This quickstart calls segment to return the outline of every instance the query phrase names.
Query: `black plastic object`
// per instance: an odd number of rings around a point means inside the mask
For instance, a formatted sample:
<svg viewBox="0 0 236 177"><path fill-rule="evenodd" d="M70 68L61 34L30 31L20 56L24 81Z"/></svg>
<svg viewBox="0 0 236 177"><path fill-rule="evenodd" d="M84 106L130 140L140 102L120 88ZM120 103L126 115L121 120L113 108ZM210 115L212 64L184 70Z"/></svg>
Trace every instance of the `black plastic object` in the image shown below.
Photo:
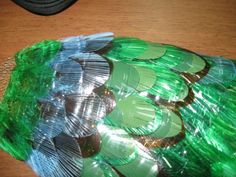
<svg viewBox="0 0 236 177"><path fill-rule="evenodd" d="M78 0L11 0L14 2L25 9L33 13L41 15L52 15L60 12L64 10Z"/></svg>

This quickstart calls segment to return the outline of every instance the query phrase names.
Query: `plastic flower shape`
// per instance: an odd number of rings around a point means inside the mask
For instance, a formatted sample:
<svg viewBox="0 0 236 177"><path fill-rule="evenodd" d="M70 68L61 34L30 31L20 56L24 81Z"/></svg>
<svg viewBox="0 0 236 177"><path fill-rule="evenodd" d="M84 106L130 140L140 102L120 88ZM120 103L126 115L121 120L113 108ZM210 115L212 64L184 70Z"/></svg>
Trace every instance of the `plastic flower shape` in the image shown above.
<svg viewBox="0 0 236 177"><path fill-rule="evenodd" d="M149 42L134 38L121 37L113 39L113 33L103 33L88 36L70 37L57 41L49 40L38 43L17 53L15 57L16 65L13 70L0 106L1 112L0 147L16 158L27 162L39 176L46 177L80 176L87 177L95 176L114 177L121 175L139 177L161 175L163 167L167 173L174 175L195 176L207 171L210 167L213 172L217 171L220 159L212 159L212 155L216 154L226 148L223 157L232 155L234 151L232 147L221 143L221 138L214 142L212 137L216 138L221 132L212 132L214 128L230 130L224 132L224 138L235 139L235 129L223 121L230 121L234 114L236 101L232 99L230 105L227 101L235 91L232 84L235 79L235 66L232 61L198 55L194 53L174 46ZM229 112L227 119L215 118L220 111ZM226 160L231 166L235 161L235 159ZM198 165L200 161L204 161L204 165Z"/></svg>

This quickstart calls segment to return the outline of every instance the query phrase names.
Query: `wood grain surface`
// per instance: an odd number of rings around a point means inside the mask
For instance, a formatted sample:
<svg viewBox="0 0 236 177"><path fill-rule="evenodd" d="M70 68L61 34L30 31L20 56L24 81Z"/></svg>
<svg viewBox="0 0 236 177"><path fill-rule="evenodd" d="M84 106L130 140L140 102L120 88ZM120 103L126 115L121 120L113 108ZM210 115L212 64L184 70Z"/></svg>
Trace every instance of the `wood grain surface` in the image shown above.
<svg viewBox="0 0 236 177"><path fill-rule="evenodd" d="M236 58L236 0L142 0L80 0L67 10L59 14L47 17L35 15L17 6L9 0L0 0L0 64L5 59L26 46L44 39L55 39L75 35L96 33L97 32L111 31L120 36L133 36L152 41L164 43L169 43L180 46L204 54L224 56L230 58ZM0 150L0 177L31 177L35 176L31 170L22 162L15 160Z"/></svg>

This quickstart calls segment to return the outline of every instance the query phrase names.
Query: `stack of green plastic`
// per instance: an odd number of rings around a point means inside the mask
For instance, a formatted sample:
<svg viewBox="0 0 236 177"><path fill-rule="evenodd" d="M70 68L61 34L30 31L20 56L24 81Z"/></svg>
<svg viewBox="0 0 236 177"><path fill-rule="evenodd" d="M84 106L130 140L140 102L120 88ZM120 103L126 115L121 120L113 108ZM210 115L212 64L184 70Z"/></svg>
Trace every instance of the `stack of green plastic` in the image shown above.
<svg viewBox="0 0 236 177"><path fill-rule="evenodd" d="M67 176L79 176L88 177L93 176L116 177L122 175L132 177L152 177L165 175L170 176L229 176L236 176L236 159L235 155L236 125L235 121L236 111L236 68L234 62L220 57L201 56L195 53L174 46L144 41L136 38L129 38L125 37L113 38L112 32L92 35L66 38L60 41L44 41L18 52L15 57L16 65L12 72L11 76L0 106L0 148L9 153L16 158L27 162L40 177L52 176L58 177Z"/></svg>

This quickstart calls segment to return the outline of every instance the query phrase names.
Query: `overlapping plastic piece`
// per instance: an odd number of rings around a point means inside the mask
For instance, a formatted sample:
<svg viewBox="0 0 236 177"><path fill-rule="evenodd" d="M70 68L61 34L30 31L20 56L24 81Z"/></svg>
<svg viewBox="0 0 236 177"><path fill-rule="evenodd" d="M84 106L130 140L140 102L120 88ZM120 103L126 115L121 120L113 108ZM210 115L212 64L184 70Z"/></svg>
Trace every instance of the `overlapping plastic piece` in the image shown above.
<svg viewBox="0 0 236 177"><path fill-rule="evenodd" d="M111 51L106 55L107 57L115 60L119 60L119 59L127 61L131 61L134 59L146 60L155 59L162 57L165 53L166 52L166 48L160 44L148 42L143 41L136 38L125 38L120 37L122 38L116 38L113 42L113 47Z"/></svg>
<svg viewBox="0 0 236 177"><path fill-rule="evenodd" d="M154 159L151 155L139 149L137 157L131 162L121 166L115 166L116 169L121 173L126 176L131 176L144 177L142 176L150 177L154 177L159 176L159 173L160 169L158 165L158 160ZM136 169L134 171L130 170L132 169Z"/></svg>
<svg viewBox="0 0 236 177"><path fill-rule="evenodd" d="M155 159L149 151L149 150L145 148L140 144L133 139L129 134L122 129L114 127L115 126L110 126L99 124L98 129L101 136L101 150L97 155L93 157L95 164L99 162L105 162L110 165L120 174L127 176L135 176L139 177L144 176L151 176L156 177L158 174L160 169L159 168L158 160ZM107 171L108 167L103 169L111 174L111 171ZM131 170L129 170L135 168L135 172ZM87 167L85 167L85 171L87 171ZM117 176L113 174L112 176Z"/></svg>
<svg viewBox="0 0 236 177"><path fill-rule="evenodd" d="M200 81L198 82L205 84L203 85L212 84L218 84L220 83L225 85L228 84L235 79L236 73L236 69L235 64L233 61L224 59L225 58L219 57L210 57L206 56L204 57L208 63L210 63L211 66L207 75Z"/></svg>
<svg viewBox="0 0 236 177"><path fill-rule="evenodd" d="M96 160L92 158L84 158L83 160L84 168L81 177L92 177L90 176L99 177L108 177L106 176L113 177L119 177L119 175L111 166L106 163L102 161Z"/></svg>
<svg viewBox="0 0 236 177"><path fill-rule="evenodd" d="M136 38L121 37L113 39L113 34L109 32L87 36L78 36L66 38L59 41L45 41L22 51L16 55L16 63L19 68L14 69L10 81L15 77L17 82L10 82L9 88L0 107L2 120L6 121L4 125L6 130L0 131L0 137L5 136L4 143L1 139L0 147L10 153L15 157L25 160L39 176L53 176L57 177L72 176L80 176L84 177L93 176L115 177L119 176L138 177L175 176L236 176L235 168L236 160L234 156L236 148L234 143L236 139L235 117L236 103L236 71L234 62L220 57L201 56L195 53L174 46L144 41ZM17 119L16 124L8 120L9 111L19 116L26 115L30 117L29 121L30 129ZM18 153L14 153L22 135L25 138ZM10 127L18 130L23 125L24 129L18 137ZM20 86L23 95L16 94L17 89L13 86ZM27 73L32 73L32 78L24 78ZM27 151L21 147L27 146ZM13 145L10 140L15 140ZM43 87L37 87L39 83ZM23 112L19 113L20 108ZM15 96L13 100L11 95Z"/></svg>
<svg viewBox="0 0 236 177"><path fill-rule="evenodd" d="M142 135L149 134L156 130L160 125L161 121L160 110L156 107L141 97L139 96L134 96L132 95L125 98L118 102L114 110L106 117L105 122L108 124L119 127L125 130L130 133L138 135Z"/></svg>
<svg viewBox="0 0 236 177"><path fill-rule="evenodd" d="M126 97L138 92L140 96L148 97L160 107L160 119L158 128L148 135L134 136L136 139L147 147L152 148L162 161L165 170L169 176L211 176L218 176L222 175L229 176L235 175L234 166L236 159L232 157L236 147L231 142L235 141L236 130L234 124L236 106L235 101L235 66L234 62L220 57L213 57L201 56L192 52L169 45L159 45L166 49L165 53L159 50L160 55L155 58L151 57L147 57L145 61L140 56L148 52L147 46L149 42L142 41L131 38L119 38L114 40L112 49L103 55L115 62L128 65L130 69L130 73L126 71L130 77L124 77L127 84L110 84L114 89L120 90L119 96ZM146 90L140 91L136 89L139 82L139 75L133 68L140 66L156 71L156 79L154 84L150 82L151 87ZM218 152L220 154L219 158L215 158ZM114 71L115 75L119 72ZM128 109L133 107L130 105ZM123 119L119 122L122 123ZM134 50L137 50L135 54Z"/></svg>
<svg viewBox="0 0 236 177"><path fill-rule="evenodd" d="M53 138L62 133L64 124L65 124L65 110L62 104L58 100L54 98L48 97L49 98L39 99L39 100L41 116L43 120L41 120L35 130L35 134L39 133L41 133L37 131L40 131L48 138Z"/></svg>
<svg viewBox="0 0 236 177"><path fill-rule="evenodd" d="M67 135L63 134L59 134L59 135L52 139L39 142L38 147L36 143L36 145L33 150L32 153L27 161L27 162L35 171L38 175L43 177L50 176L60 177L61 176L80 176L82 165L82 163L81 152L77 142L75 139Z"/></svg>
<svg viewBox="0 0 236 177"><path fill-rule="evenodd" d="M14 157L21 160L26 160L30 153L32 148L30 143L33 132L40 116L40 112L38 108L38 99L47 93L50 86L53 78L53 74L52 69L48 68L47 64L56 54L59 50L61 45L60 42L56 41L45 40L28 48L24 49L16 54L15 59L16 65L12 71L9 81L1 101L1 113L0 115L1 125L0 143L1 149L3 149Z"/></svg>
<svg viewBox="0 0 236 177"><path fill-rule="evenodd" d="M77 161L72 155L62 149L63 156L59 154L57 145L55 139L61 140L60 135L64 132L74 143L75 154L79 155L80 149L79 142L81 137L87 138L96 134L96 120L100 119L106 115L106 105L102 100L93 90L104 84L109 77L110 69L109 65L106 60L102 57L92 52L101 48L111 40L110 33L100 35L81 37L77 40L81 41L77 43L75 39L64 39L62 42L62 47L60 51L49 64L54 71L55 75L49 95L39 101L43 120L40 120L34 131L34 146L33 148L37 150L28 162L40 176L48 176L48 174L37 170L43 161L41 163L40 159L57 155L52 161L55 170L51 172L51 176L78 176L82 167L81 159L78 155ZM71 50L72 54L66 51L63 51L67 49ZM61 164L53 161L59 161L63 163ZM66 160L64 164L62 159ZM92 53L82 53L85 52L90 52ZM70 143L67 144L70 148ZM35 162L38 165L34 165ZM57 169L62 168L62 170Z"/></svg>

